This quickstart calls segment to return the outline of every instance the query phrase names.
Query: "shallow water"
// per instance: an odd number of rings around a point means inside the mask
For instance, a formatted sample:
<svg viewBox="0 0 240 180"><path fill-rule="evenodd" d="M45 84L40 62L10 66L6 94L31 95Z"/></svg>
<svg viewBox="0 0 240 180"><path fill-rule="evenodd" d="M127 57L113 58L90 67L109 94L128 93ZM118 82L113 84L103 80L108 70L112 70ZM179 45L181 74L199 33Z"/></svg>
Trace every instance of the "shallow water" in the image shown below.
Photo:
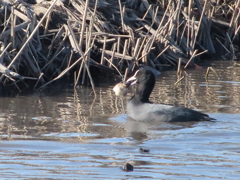
<svg viewBox="0 0 240 180"><path fill-rule="evenodd" d="M164 103L184 106L204 112L217 120L213 122L144 124L130 120L125 113L125 107L127 100L133 92L133 89L126 98L117 98L112 91L113 84L107 86L96 88L98 95L94 101L90 88L81 88L74 92L72 89L65 89L60 93L53 96L33 95L1 98L0 109L0 172L2 179L123 179L239 179L240 175L240 75L240 67L235 67L229 62L217 62L212 65L220 77L211 72L207 81L204 77L206 70L192 70L186 72L186 77L177 86L173 85L176 80L176 73L172 71L163 72L157 81L151 100L157 103ZM134 172L123 172L120 167L128 162L134 166ZM151 150L148 152L140 152L140 148Z"/></svg>

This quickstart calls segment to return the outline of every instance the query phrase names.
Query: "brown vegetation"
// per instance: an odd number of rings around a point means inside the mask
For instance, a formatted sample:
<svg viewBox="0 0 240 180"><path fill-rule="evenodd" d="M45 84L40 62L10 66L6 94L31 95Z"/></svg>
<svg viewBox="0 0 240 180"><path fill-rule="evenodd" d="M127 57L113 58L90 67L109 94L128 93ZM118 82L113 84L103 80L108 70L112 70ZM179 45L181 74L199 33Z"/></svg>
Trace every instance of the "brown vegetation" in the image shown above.
<svg viewBox="0 0 240 180"><path fill-rule="evenodd" d="M38 1L33 4L22 1L5 0L0 2L0 82L2 86L14 85L17 89L21 90L18 81L26 85L34 83L34 89L40 89L65 75L74 78L74 85L84 84L88 78L94 90L94 81L93 74L97 70L109 75L116 73L121 75L130 73L140 64L145 64L159 70L167 66L177 66L178 62L186 67L193 66L202 54L213 55L220 55L224 58L233 59L237 56L239 46L240 0L148 0L128 0L124 1L116 0L80 0L62 1L58 0L50 1Z"/></svg>

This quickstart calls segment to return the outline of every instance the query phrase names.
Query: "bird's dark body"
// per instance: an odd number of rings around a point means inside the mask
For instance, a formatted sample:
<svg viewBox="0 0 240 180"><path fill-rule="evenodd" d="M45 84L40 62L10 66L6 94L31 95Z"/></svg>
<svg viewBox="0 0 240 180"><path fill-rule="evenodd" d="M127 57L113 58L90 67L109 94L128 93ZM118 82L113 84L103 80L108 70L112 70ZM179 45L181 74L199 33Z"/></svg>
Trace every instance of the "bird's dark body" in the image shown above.
<svg viewBox="0 0 240 180"><path fill-rule="evenodd" d="M213 119L208 116L209 115L194 110L179 106L174 106L162 104L154 104L149 101L149 97L154 87L155 83L155 77L153 73L149 70L144 68L140 68L135 74L135 75L127 80L129 82L131 81L137 84L136 91L134 95L129 101L127 105L127 113L129 117L135 120L140 121L151 121L174 122L178 122L199 121L207 121Z"/></svg>

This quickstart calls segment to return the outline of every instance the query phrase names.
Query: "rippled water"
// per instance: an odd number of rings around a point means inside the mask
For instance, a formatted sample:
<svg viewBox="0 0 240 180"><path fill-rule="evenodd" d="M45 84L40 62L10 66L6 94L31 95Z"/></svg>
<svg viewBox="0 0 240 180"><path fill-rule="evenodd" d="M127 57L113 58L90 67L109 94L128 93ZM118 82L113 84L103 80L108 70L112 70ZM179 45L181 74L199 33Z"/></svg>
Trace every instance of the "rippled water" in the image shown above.
<svg viewBox="0 0 240 180"><path fill-rule="evenodd" d="M208 81L204 78L205 70L192 70L186 72L186 77L175 87L176 75L174 71L165 71L158 79L151 100L157 103L180 105L205 112L217 120L213 122L144 124L130 120L125 113L125 107L127 100L131 95L131 91L127 98L117 98L112 91L113 84L96 89L98 95L95 100L91 95L91 89L81 88L74 92L72 89L65 89L60 93L53 96L32 95L26 96L18 96L13 98L5 97L0 99L0 173L2 179L127 179L239 179L240 175L240 73L240 68L228 62L216 62L213 66L220 78L210 71ZM120 167L128 162L134 166L134 172L123 172ZM140 148L151 150L143 153Z"/></svg>

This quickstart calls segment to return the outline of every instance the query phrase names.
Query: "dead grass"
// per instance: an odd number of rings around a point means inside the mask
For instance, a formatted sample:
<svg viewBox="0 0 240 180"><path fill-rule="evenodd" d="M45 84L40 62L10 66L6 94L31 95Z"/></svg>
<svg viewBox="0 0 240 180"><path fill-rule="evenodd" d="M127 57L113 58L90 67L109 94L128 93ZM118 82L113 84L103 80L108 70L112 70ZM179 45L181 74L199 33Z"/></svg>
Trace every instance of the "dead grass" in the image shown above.
<svg viewBox="0 0 240 180"><path fill-rule="evenodd" d="M227 58L233 59L239 54L239 32L240 0L228 2L224 1L190 0L186 1L180 0L159 0L155 1L139 0L126 1L114 0L85 0L73 0L64 5L61 0L46 1L33 5L20 1L6 0L0 2L0 82L5 86L12 84L21 90L17 82L29 83L25 80L32 80L34 89L40 89L62 77L71 74L75 74L74 86L85 84L87 78L89 80L94 92L94 81L90 68L95 67L110 73L114 72L124 77L135 70L139 64L146 64L160 71L166 66L178 66L178 73L182 67L186 68L190 66L194 67L197 60L205 53L211 55L220 54Z"/></svg>

